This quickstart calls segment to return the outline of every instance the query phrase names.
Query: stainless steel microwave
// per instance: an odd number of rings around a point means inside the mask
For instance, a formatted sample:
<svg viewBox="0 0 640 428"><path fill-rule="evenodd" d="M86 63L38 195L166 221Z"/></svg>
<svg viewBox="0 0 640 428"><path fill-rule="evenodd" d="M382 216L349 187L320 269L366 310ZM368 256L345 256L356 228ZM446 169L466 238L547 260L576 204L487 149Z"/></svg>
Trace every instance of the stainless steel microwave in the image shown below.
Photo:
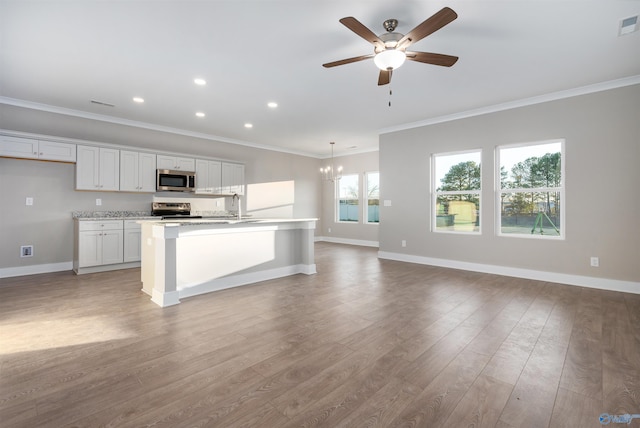
<svg viewBox="0 0 640 428"><path fill-rule="evenodd" d="M156 191L163 191L194 192L195 190L195 172L175 170L171 170L157 169L157 180Z"/></svg>

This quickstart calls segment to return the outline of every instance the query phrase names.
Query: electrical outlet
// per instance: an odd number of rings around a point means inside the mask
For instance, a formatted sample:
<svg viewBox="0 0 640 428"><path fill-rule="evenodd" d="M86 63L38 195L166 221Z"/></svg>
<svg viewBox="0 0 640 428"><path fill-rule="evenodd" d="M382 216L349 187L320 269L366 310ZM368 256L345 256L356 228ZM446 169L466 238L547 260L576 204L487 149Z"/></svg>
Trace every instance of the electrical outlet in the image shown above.
<svg viewBox="0 0 640 428"><path fill-rule="evenodd" d="M407 243L406 240L402 240L401 243L402 247L406 247Z"/></svg>
<svg viewBox="0 0 640 428"><path fill-rule="evenodd" d="M33 201L34 201L33 197L26 197L26 206L31 206L33 205Z"/></svg>
<svg viewBox="0 0 640 428"><path fill-rule="evenodd" d="M591 257L590 259L590 263L591 267L599 267L599 258L597 257Z"/></svg>
<svg viewBox="0 0 640 428"><path fill-rule="evenodd" d="M20 257L32 257L33 255L33 245L25 245L20 247Z"/></svg>
<svg viewBox="0 0 640 428"><path fill-rule="evenodd" d="M328 233L331 233L331 228L328 228Z"/></svg>
<svg viewBox="0 0 640 428"><path fill-rule="evenodd" d="M102 199L98 198L96 200L96 206L101 206L102 204Z"/></svg>

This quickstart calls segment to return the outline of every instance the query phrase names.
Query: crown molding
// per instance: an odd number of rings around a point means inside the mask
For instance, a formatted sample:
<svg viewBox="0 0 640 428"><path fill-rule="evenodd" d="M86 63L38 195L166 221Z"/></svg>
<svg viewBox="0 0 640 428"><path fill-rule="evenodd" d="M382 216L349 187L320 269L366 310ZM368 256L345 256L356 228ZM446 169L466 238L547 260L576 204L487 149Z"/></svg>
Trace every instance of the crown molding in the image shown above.
<svg viewBox="0 0 640 428"><path fill-rule="evenodd" d="M259 149L315 158L320 158L318 155L306 152L286 149L240 140L204 133L197 132L144 122L120 118L112 116L99 114L34 102L18 99L8 97L0 96L0 104L4 104L13 106L69 116L127 126L196 138L213 141L244 146Z"/></svg>
<svg viewBox="0 0 640 428"><path fill-rule="evenodd" d="M378 131L379 135L426 126L497 112L558 100L579 96L632 85L640 84L640 75L636 75L614 80L565 90L538 96L499 104L447 115L380 129Z"/></svg>

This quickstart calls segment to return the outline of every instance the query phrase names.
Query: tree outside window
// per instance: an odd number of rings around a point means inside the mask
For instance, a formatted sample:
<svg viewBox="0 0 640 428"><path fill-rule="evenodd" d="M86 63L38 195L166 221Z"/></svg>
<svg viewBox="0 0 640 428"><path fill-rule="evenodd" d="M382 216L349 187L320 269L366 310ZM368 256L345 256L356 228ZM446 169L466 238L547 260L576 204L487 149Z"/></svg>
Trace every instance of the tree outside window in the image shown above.
<svg viewBox="0 0 640 428"><path fill-rule="evenodd" d="M359 222L359 174L351 174L349 175L343 175L341 179L336 182L338 196L337 201L337 220L340 222Z"/></svg>
<svg viewBox="0 0 640 428"><path fill-rule="evenodd" d="M379 223L379 172L367 172L365 176L367 190L366 199L366 206L365 210L366 222L371 224L375 224Z"/></svg>
<svg viewBox="0 0 640 428"><path fill-rule="evenodd" d="M479 233L480 229L481 165L481 151L476 151L444 154L433 155L433 165L434 177L433 181L434 209L432 217L433 230L440 232L456 232Z"/></svg>
<svg viewBox="0 0 640 428"><path fill-rule="evenodd" d="M523 145L498 147L500 189L498 202L500 215L499 234L512 236L563 238L563 210L562 203L564 199L563 170L563 141L554 141Z"/></svg>

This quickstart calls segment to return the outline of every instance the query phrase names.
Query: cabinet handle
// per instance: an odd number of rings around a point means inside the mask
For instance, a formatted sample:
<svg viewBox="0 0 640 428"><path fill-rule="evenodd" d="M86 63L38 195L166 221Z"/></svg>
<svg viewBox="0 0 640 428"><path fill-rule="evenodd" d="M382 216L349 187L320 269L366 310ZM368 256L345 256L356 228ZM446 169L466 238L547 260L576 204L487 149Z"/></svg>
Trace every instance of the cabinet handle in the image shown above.
<svg viewBox="0 0 640 428"><path fill-rule="evenodd" d="M38 154L41 156L44 154L42 152Z"/></svg>
<svg viewBox="0 0 640 428"><path fill-rule="evenodd" d="M37 152L33 152L34 156L35 155L39 154Z"/></svg>

